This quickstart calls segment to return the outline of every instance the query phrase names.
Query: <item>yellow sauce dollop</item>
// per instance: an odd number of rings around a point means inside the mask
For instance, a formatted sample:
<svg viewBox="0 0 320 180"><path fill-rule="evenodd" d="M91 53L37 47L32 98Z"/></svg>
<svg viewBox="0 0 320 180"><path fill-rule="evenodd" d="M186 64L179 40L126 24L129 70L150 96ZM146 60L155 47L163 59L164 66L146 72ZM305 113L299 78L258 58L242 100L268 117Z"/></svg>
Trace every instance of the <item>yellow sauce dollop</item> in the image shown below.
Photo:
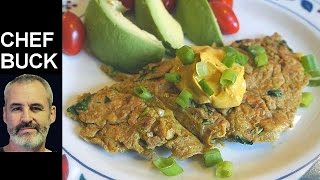
<svg viewBox="0 0 320 180"><path fill-rule="evenodd" d="M219 48L215 48L208 46L193 46L192 48L195 53L199 55L195 62L189 65L183 65L177 56L175 60L175 66L172 71L179 73L182 76L181 81L175 85L181 90L185 89L190 92L193 96L194 101L200 104L211 103L213 107L218 108L227 108L239 106L242 102L243 96L246 90L246 83L244 79L244 67L236 63L230 68L238 73L237 78L234 84L224 87L220 83L220 78L224 70L229 69L221 62L223 58L225 53L223 49ZM207 64L208 73L206 76L199 78L196 70L196 63L201 61ZM214 92L210 97L206 94L198 83L201 79L205 79L213 91Z"/></svg>

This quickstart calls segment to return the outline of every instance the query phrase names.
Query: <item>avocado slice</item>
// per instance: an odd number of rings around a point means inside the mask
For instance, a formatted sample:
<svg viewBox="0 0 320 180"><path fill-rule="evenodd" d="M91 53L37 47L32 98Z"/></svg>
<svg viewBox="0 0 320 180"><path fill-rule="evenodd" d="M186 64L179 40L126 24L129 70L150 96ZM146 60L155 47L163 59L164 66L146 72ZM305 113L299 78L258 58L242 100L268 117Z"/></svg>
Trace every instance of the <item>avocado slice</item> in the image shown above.
<svg viewBox="0 0 320 180"><path fill-rule="evenodd" d="M211 46L214 42L216 46L223 46L222 35L218 23L214 14L207 0L177 0L176 9L176 19L181 25L184 32L188 38L190 40L197 45L207 45Z"/></svg>
<svg viewBox="0 0 320 180"><path fill-rule="evenodd" d="M122 14L121 10L124 8L120 1L116 0L90 0L90 1L86 9L84 22L85 24L87 36L87 46L89 51L98 59L104 63L111 66L120 71L130 73L134 73L136 72L148 63L160 61L164 55L165 49L161 41L157 39L154 35L142 30L134 24Z"/></svg>
<svg viewBox="0 0 320 180"><path fill-rule="evenodd" d="M167 10L163 4L162 0L135 0L135 10L136 24L141 28L153 34L162 41L167 42L174 48L179 48L183 45L184 39L184 35L181 26Z"/></svg>

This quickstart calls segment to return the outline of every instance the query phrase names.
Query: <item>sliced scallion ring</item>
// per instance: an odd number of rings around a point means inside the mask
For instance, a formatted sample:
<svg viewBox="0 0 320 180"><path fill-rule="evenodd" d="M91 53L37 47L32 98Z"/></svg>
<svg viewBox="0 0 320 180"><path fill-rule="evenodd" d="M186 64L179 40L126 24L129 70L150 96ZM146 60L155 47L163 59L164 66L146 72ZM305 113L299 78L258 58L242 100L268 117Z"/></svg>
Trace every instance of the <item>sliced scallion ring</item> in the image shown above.
<svg viewBox="0 0 320 180"><path fill-rule="evenodd" d="M265 54L266 52L264 48L262 46L258 45L252 45L248 47L249 52L254 55L256 56L257 55L261 54Z"/></svg>
<svg viewBox="0 0 320 180"><path fill-rule="evenodd" d="M179 95L176 100L176 103L183 108L186 108L190 106L191 104L192 94L186 90L182 90L182 91Z"/></svg>
<svg viewBox="0 0 320 180"><path fill-rule="evenodd" d="M312 77L320 77L320 71L318 68L317 70L313 70L308 72Z"/></svg>
<svg viewBox="0 0 320 180"><path fill-rule="evenodd" d="M241 65L243 66L247 64L248 62L248 56L245 55L239 52L236 57L236 62Z"/></svg>
<svg viewBox="0 0 320 180"><path fill-rule="evenodd" d="M208 71L207 62L197 62L196 65L196 71L197 75L199 78L200 79L201 79L206 76L208 75Z"/></svg>
<svg viewBox="0 0 320 180"><path fill-rule="evenodd" d="M224 161L219 163L216 165L216 176L222 178L230 177L232 174L233 169L233 165L232 162L228 161Z"/></svg>
<svg viewBox="0 0 320 180"><path fill-rule="evenodd" d="M203 156L204 158L205 165L208 167L214 166L219 163L223 161L222 156L221 158L221 154L219 150L220 149L215 148L213 149L211 149L205 152Z"/></svg>
<svg viewBox="0 0 320 180"><path fill-rule="evenodd" d="M181 61L184 65L192 64L194 62L195 58L195 54L191 47L186 45L176 50L176 55Z"/></svg>
<svg viewBox="0 0 320 180"><path fill-rule="evenodd" d="M170 157L166 158L161 157L153 161L153 164L163 173L168 176L175 176L183 172L183 170L176 162L174 158Z"/></svg>
<svg viewBox="0 0 320 180"><path fill-rule="evenodd" d="M221 76L220 80L220 84L225 87L230 85L234 84L237 78L237 72L231 69L227 69L225 70L224 70Z"/></svg>
<svg viewBox="0 0 320 180"><path fill-rule="evenodd" d="M134 90L133 88L135 94L139 97L144 100L147 100L152 98L152 95L145 87L141 86L136 86L135 88L134 86Z"/></svg>
<svg viewBox="0 0 320 180"><path fill-rule="evenodd" d="M248 58L245 54L243 54L234 48L230 47L231 46L226 46L224 49L225 55L222 61L222 63L226 65L227 67L231 68L234 62L239 63L237 64L243 65L247 64Z"/></svg>
<svg viewBox="0 0 320 180"><path fill-rule="evenodd" d="M313 87L315 87L320 86L320 79L315 79L317 80L309 80L309 82L308 86Z"/></svg>
<svg viewBox="0 0 320 180"><path fill-rule="evenodd" d="M237 51L232 47L230 46L225 46L224 48L224 52L227 54L233 54Z"/></svg>
<svg viewBox="0 0 320 180"><path fill-rule="evenodd" d="M316 59L314 55L313 54L309 54L309 55L302 56L301 58L301 62L304 68L305 72L315 71L316 69Z"/></svg>
<svg viewBox="0 0 320 180"><path fill-rule="evenodd" d="M268 57L266 52L264 48L260 45L252 45L248 47L248 50L252 55L256 56L254 58L254 61L257 67L260 67L265 65L268 64Z"/></svg>
<svg viewBox="0 0 320 180"><path fill-rule="evenodd" d="M225 46L227 47L224 47L224 50L225 54L223 59L222 62L224 64L228 67L230 67L228 68L232 67L233 63L235 62L236 56L235 54L238 52L233 48L229 46Z"/></svg>
<svg viewBox="0 0 320 180"><path fill-rule="evenodd" d="M261 54L256 55L256 57L254 59L255 63L257 67L260 67L265 65L268 64L268 58L266 53Z"/></svg>
<svg viewBox="0 0 320 180"><path fill-rule="evenodd" d="M214 93L212 89L205 79L202 79L202 80L197 83L201 86L201 87L204 92L209 96L213 95L213 93Z"/></svg>
<svg viewBox="0 0 320 180"><path fill-rule="evenodd" d="M226 54L223 59L222 62L222 63L228 67L229 68L231 68L236 59L235 60L235 56Z"/></svg>
<svg viewBox="0 0 320 180"><path fill-rule="evenodd" d="M173 72L171 73L166 73L164 78L169 82L176 83L180 81L181 79L181 75L177 73Z"/></svg>
<svg viewBox="0 0 320 180"><path fill-rule="evenodd" d="M184 109L185 108L189 107L190 106L190 102L189 101L185 101L182 99L178 97L176 100L176 104L177 104Z"/></svg>
<svg viewBox="0 0 320 180"><path fill-rule="evenodd" d="M190 101L188 100L192 99L192 94L188 91L184 89L184 91L183 89L179 95L179 99L180 98L185 101Z"/></svg>
<svg viewBox="0 0 320 180"><path fill-rule="evenodd" d="M312 103L313 99L313 94L310 92L303 92L302 95L300 103L301 108L302 107L307 107Z"/></svg>

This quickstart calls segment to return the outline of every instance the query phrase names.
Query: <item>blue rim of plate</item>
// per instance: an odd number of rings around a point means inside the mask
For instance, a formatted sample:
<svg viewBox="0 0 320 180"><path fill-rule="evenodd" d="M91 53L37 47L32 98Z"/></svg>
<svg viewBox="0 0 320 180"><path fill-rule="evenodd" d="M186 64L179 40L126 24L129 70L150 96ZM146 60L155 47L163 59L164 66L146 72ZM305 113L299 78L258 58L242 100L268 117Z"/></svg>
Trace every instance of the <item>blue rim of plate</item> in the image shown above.
<svg viewBox="0 0 320 180"><path fill-rule="evenodd" d="M84 167L88 169L88 170L101 176L107 179L112 180L116 180L106 175L103 175L105 174L99 172L92 168L88 166L73 155L67 150L65 150L67 149L63 147L63 150L72 158Z"/></svg>
<svg viewBox="0 0 320 180"><path fill-rule="evenodd" d="M306 22L320 33L320 27L317 26L310 21L306 18L292 10L280 4L276 3L272 0L263 0L266 2L270 3L283 9L287 11L288 11ZM90 171L104 178L111 180L115 180L115 179L108 176L90 167L73 155L69 152L66 148L62 147L65 152L72 158L81 165ZM278 178L277 179L277 180L281 180L290 176L301 170L317 160L319 157L320 159L320 154L319 154L305 164L293 171L289 173ZM320 2L316 1L313 2L317 2L315 3L320 4Z"/></svg>

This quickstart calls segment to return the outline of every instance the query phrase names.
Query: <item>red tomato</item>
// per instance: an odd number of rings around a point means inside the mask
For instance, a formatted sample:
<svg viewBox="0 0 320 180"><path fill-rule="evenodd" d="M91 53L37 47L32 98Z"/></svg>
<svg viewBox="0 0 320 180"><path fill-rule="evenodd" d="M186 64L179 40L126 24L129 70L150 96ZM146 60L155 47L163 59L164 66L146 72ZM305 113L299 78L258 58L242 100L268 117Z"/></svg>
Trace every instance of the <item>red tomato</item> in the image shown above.
<svg viewBox="0 0 320 180"><path fill-rule="evenodd" d="M215 1L224 3L225 4L226 4L232 8L233 6L233 0L209 0L209 3L211 3L211 1Z"/></svg>
<svg viewBox="0 0 320 180"><path fill-rule="evenodd" d="M134 0L121 0L122 4L129 10L133 10L134 8Z"/></svg>
<svg viewBox="0 0 320 180"><path fill-rule="evenodd" d="M62 157L62 180L67 180L67 179L69 172L69 167L68 160L65 154L63 154Z"/></svg>
<svg viewBox="0 0 320 180"><path fill-rule="evenodd" d="M62 36L63 42L63 53L64 53L68 55L74 55L80 52L84 45L85 35L85 28L80 18L73 13L69 11L65 12L64 11L63 18L62 26L63 32Z"/></svg>
<svg viewBox="0 0 320 180"><path fill-rule="evenodd" d="M225 34L233 34L239 31L240 26L237 18L232 8L225 4L220 2L212 1L211 0L210 4L213 11L217 20L222 33Z"/></svg>
<svg viewBox="0 0 320 180"><path fill-rule="evenodd" d="M174 7L175 9L176 0L162 0L163 2L163 3L168 11L173 11Z"/></svg>

